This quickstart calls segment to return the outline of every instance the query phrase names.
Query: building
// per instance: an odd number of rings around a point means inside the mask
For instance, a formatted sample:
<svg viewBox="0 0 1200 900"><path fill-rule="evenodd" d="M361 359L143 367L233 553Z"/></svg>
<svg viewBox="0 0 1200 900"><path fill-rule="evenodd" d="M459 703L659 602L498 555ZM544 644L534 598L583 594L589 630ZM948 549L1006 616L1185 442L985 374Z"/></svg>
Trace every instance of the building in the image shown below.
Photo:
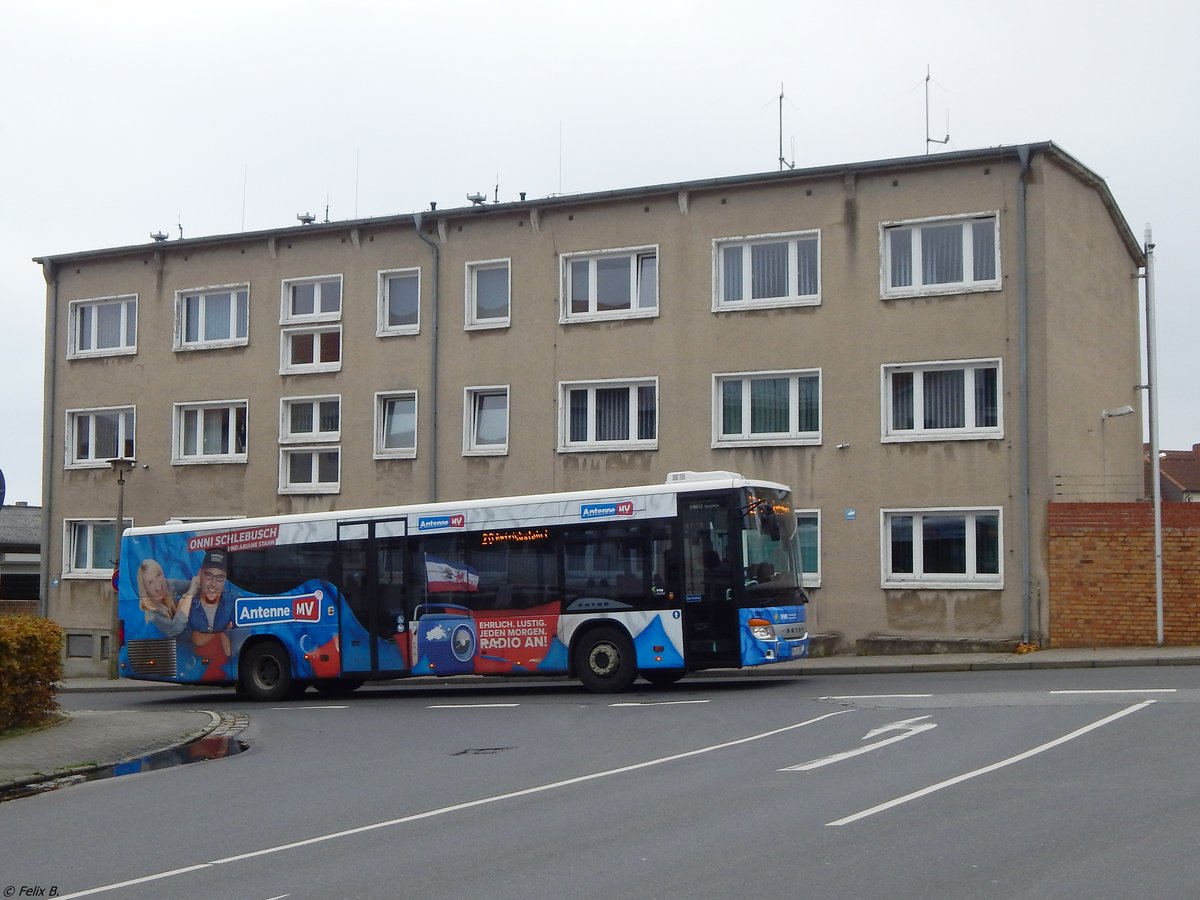
<svg viewBox="0 0 1200 900"><path fill-rule="evenodd" d="M1141 496L1139 416L1110 414L1139 402L1138 281L1143 254L1102 179L1050 142L502 203L80 252L40 258L47 282L45 594L50 614L72 634L102 637L108 627L116 483L107 458L137 457L124 489L127 519L140 524L659 482L673 469L723 469L790 482L805 531L814 628L847 644L862 638L1040 640L1046 633L1046 506L1053 498L1131 500Z"/></svg>
<svg viewBox="0 0 1200 900"><path fill-rule="evenodd" d="M39 610L39 577L41 566L42 509L19 502L13 505L0 506L0 614L36 614Z"/></svg>
<svg viewBox="0 0 1200 900"><path fill-rule="evenodd" d="M1159 464L1161 497L1164 502L1200 502L1200 444L1194 444L1190 450L1160 450ZM1149 495L1153 482L1152 466L1147 445L1145 466L1147 491Z"/></svg>

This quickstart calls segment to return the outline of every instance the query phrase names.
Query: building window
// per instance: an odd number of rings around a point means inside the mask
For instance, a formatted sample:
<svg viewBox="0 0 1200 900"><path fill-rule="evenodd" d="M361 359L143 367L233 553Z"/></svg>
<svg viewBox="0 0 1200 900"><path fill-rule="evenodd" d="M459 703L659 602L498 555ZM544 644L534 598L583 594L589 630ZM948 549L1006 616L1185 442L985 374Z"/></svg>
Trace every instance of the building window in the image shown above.
<svg viewBox="0 0 1200 900"><path fill-rule="evenodd" d="M247 459L247 400L237 400L210 403L176 404L174 408L174 449L172 463L177 464L206 463L244 463Z"/></svg>
<svg viewBox="0 0 1200 900"><path fill-rule="evenodd" d="M248 303L249 285L242 284L207 288L177 293L176 328L175 348L188 350L243 345L248 342Z"/></svg>
<svg viewBox="0 0 1200 900"><path fill-rule="evenodd" d="M342 277L339 275L287 280L282 283L282 305L281 324L304 322L338 320L341 314L342 292Z"/></svg>
<svg viewBox="0 0 1200 900"><path fill-rule="evenodd" d="M1001 509L993 508L973 510L884 510L882 514L884 559L883 587L1002 588L1000 564L1002 558Z"/></svg>
<svg viewBox="0 0 1200 900"><path fill-rule="evenodd" d="M81 520L65 520L64 525L64 575L74 577L112 577L116 537L113 519L85 519ZM133 520L127 517L124 521L124 528L132 527Z"/></svg>
<svg viewBox="0 0 1200 900"><path fill-rule="evenodd" d="M417 427L417 395L415 391L377 393L375 405L375 458L412 458L416 456Z"/></svg>
<svg viewBox="0 0 1200 900"><path fill-rule="evenodd" d="M890 366L883 366L883 441L978 439L995 439L1003 436L1002 423L1000 361L993 359Z"/></svg>
<svg viewBox="0 0 1200 900"><path fill-rule="evenodd" d="M471 329L503 327L510 324L510 260L505 259L467 263L466 292L466 328Z"/></svg>
<svg viewBox="0 0 1200 900"><path fill-rule="evenodd" d="M714 310L745 309L816 304L820 303L820 250L819 231L810 231L791 234L766 235L714 241Z"/></svg>
<svg viewBox="0 0 1200 900"><path fill-rule="evenodd" d="M316 494L337 493L340 489L340 448L335 446L295 448L287 447L281 450L280 479L280 493L303 494Z"/></svg>
<svg viewBox="0 0 1200 900"><path fill-rule="evenodd" d="M633 381L608 381L592 383L560 383L560 451L657 449L657 378Z"/></svg>
<svg viewBox="0 0 1200 900"><path fill-rule="evenodd" d="M281 415L280 442L336 441L340 439L340 396L330 396L326 397L286 398L281 401Z"/></svg>
<svg viewBox="0 0 1200 900"><path fill-rule="evenodd" d="M83 410L69 410L67 430L69 444L66 463L68 467L104 466L110 458L135 458L135 411L133 407Z"/></svg>
<svg viewBox="0 0 1200 900"><path fill-rule="evenodd" d="M960 217L948 217L909 222L885 223L881 226L883 264L881 291L884 298L946 293L957 293L1000 289L998 214L993 212Z"/></svg>
<svg viewBox="0 0 1200 900"><path fill-rule="evenodd" d="M137 295L128 295L98 299L74 301L69 305L69 320L68 358L77 358L136 353L137 315Z"/></svg>
<svg viewBox="0 0 1200 900"><path fill-rule="evenodd" d="M465 416L464 427L464 455L505 455L508 448L508 398L509 390L507 386L466 388L464 403Z"/></svg>
<svg viewBox="0 0 1200 900"><path fill-rule="evenodd" d="M92 633L69 633L66 637L66 655L70 658L92 658L94 642Z"/></svg>
<svg viewBox="0 0 1200 900"><path fill-rule="evenodd" d="M341 367L341 347L342 327L339 325L305 329L286 328L281 331L281 365L280 374L289 374L338 371Z"/></svg>
<svg viewBox="0 0 1200 900"><path fill-rule="evenodd" d="M413 268L379 272L378 319L377 334L381 336L418 334L419 325L420 269Z"/></svg>
<svg viewBox="0 0 1200 900"><path fill-rule="evenodd" d="M820 369L788 372L763 372L714 375L714 429L713 446L727 446L816 444L821 442L821 406Z"/></svg>
<svg viewBox="0 0 1200 900"><path fill-rule="evenodd" d="M803 587L821 587L821 577L820 510L797 510L796 515L800 549L800 557L802 576Z"/></svg>
<svg viewBox="0 0 1200 900"><path fill-rule="evenodd" d="M566 254L562 256L562 294L560 323L658 315L657 247L623 249L584 254Z"/></svg>

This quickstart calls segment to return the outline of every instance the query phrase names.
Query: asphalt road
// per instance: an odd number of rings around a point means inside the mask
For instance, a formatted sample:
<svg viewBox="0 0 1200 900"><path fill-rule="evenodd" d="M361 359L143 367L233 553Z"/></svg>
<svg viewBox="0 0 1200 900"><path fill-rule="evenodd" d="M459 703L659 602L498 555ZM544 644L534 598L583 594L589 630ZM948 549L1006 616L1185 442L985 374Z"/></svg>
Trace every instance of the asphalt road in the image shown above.
<svg viewBox="0 0 1200 900"><path fill-rule="evenodd" d="M1200 888L1195 822L1200 818L1195 742L1200 724L1200 666L1077 670L687 680L674 688L597 697L573 684L368 688L343 701L311 694L297 702L268 707L209 692L70 695L63 700L77 708L185 706L249 713L248 750L230 758L94 782L0 805L0 887L57 889L57 895L122 898L284 898L639 897L1024 898L1193 897Z"/></svg>

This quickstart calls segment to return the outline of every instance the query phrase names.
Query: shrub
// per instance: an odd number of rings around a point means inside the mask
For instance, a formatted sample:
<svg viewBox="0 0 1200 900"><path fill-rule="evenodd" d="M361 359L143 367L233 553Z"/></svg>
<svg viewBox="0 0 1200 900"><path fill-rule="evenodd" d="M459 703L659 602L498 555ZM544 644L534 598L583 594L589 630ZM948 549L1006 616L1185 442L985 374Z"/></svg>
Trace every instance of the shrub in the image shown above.
<svg viewBox="0 0 1200 900"><path fill-rule="evenodd" d="M41 724L59 707L54 692L55 684L62 676L61 650L63 643L63 630L53 621L33 616L19 615L0 617L0 733L15 727Z"/></svg>

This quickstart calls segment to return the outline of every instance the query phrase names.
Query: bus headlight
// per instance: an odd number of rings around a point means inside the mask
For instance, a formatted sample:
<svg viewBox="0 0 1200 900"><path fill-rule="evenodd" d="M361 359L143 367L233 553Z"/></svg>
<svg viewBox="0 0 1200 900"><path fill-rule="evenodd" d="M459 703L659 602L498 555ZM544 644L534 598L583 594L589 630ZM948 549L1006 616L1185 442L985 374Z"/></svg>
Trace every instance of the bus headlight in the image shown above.
<svg viewBox="0 0 1200 900"><path fill-rule="evenodd" d="M757 639L762 640L775 640L776 636L773 624L767 620L760 618L750 618L747 623L752 635Z"/></svg>

